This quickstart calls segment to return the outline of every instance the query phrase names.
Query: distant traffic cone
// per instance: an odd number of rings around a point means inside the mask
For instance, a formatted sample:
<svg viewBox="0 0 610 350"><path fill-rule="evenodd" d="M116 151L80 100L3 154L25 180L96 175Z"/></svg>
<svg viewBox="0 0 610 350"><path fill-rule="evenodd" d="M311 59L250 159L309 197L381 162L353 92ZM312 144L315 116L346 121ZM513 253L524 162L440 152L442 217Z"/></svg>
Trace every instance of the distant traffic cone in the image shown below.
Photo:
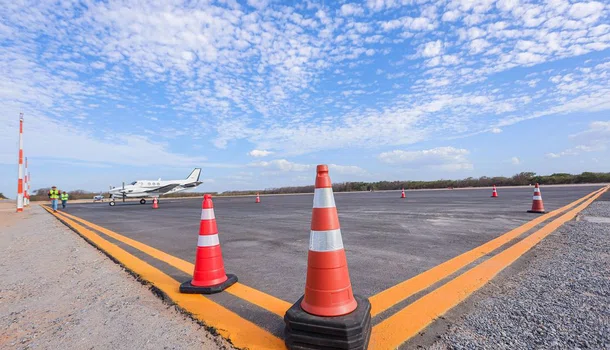
<svg viewBox="0 0 610 350"><path fill-rule="evenodd" d="M401 194L401 198L404 198L402 199L406 198L406 196L404 188L403 187Z"/></svg>
<svg viewBox="0 0 610 350"><path fill-rule="evenodd" d="M159 207L158 203L158 199L155 197L154 199L153 197L153 201L152 208L154 209L158 209Z"/></svg>
<svg viewBox="0 0 610 350"><path fill-rule="evenodd" d="M259 203L261 202L260 198L259 193L257 193L255 201L255 203Z"/></svg>
<svg viewBox="0 0 610 350"><path fill-rule="evenodd" d="M194 271L192 280L185 282L180 285L180 292L184 293L199 294L210 294L220 292L237 282L237 276L230 274L225 274L224 264L218 235L218 231L213 207L212 196L206 193L203 200L199 233Z"/></svg>
<svg viewBox="0 0 610 350"><path fill-rule="evenodd" d="M536 183L534 190L533 200L532 205L532 209L527 211L530 213L545 213L543 202L541 195L541 193L538 182Z"/></svg>
<svg viewBox="0 0 610 350"><path fill-rule="evenodd" d="M493 198L498 197L498 195L497 190L495 185L493 185L493 191L491 197Z"/></svg>
<svg viewBox="0 0 610 350"><path fill-rule="evenodd" d="M327 165L318 165L314 196L308 258L308 263L305 293L287 312L284 318L286 324L285 341L288 348L309 349L333 348L340 349L367 349L371 328L370 302L365 298L353 295L335 202Z"/></svg>

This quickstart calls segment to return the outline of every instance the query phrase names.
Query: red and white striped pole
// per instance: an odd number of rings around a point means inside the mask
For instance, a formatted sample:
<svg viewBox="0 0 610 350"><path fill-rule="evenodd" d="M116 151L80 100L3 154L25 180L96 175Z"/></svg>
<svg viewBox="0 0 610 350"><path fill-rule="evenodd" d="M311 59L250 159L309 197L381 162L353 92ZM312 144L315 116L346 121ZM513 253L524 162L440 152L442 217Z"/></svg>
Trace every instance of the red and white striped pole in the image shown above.
<svg viewBox="0 0 610 350"><path fill-rule="evenodd" d="M24 203L23 201L24 207L28 206L28 180L29 182L28 175L28 161L27 157L23 157L25 158L25 162L24 181Z"/></svg>
<svg viewBox="0 0 610 350"><path fill-rule="evenodd" d="M30 205L31 187L31 175L28 168L27 174L28 180L27 186L28 192L28 199L27 197L28 206Z"/></svg>
<svg viewBox="0 0 610 350"><path fill-rule="evenodd" d="M19 141L18 172L18 182L17 205L17 212L23 212L24 196L23 192L24 188L23 177L24 177L23 160L23 113L20 113Z"/></svg>

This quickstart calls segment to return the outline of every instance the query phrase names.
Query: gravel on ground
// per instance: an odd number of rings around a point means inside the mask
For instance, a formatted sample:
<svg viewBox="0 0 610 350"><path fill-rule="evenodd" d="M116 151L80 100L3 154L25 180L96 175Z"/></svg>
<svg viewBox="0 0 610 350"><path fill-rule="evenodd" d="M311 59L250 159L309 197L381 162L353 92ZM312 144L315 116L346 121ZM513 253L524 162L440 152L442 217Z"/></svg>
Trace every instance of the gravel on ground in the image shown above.
<svg viewBox="0 0 610 350"><path fill-rule="evenodd" d="M574 220L567 223L540 243L524 256L526 263L520 266L517 271L506 271L500 274L497 281L483 288L479 294L472 297L474 301L468 312L449 324L448 330L429 348L439 349L610 349L610 224L586 221L587 216L610 217L610 202L596 201Z"/></svg>
<svg viewBox="0 0 610 350"><path fill-rule="evenodd" d="M233 347L220 337L212 335L194 321L160 299L127 272L39 207L33 206L18 214L11 209L12 203L0 203L0 303L0 348L7 349L224 349Z"/></svg>

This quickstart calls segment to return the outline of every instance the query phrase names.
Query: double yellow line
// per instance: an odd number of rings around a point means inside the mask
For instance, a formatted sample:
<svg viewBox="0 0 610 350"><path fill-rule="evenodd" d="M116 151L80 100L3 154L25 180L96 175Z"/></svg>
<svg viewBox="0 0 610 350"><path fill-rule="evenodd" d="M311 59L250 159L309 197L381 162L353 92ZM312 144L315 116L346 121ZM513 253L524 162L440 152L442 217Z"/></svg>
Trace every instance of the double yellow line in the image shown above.
<svg viewBox="0 0 610 350"><path fill-rule="evenodd" d="M432 286L539 225L569 209L569 211L517 243L444 284L374 326L370 345L371 349L392 349L402 344L423 329L430 323L466 298L545 237L586 207L609 188L605 187L563 207L541 216L482 245L445 262L423 273L396 285L369 298L372 306L372 315L376 316L411 296ZM63 212L55 213L43 207L107 254L162 291L178 305L198 319L217 329L221 335L232 340L236 346L260 349L285 348L283 341L262 328L217 304L203 296L178 293L179 282L142 260L104 239L92 231L80 225L85 225L190 275L194 268L193 264L137 241L82 219ZM281 317L292 304L240 283L236 283L225 291Z"/></svg>
<svg viewBox="0 0 610 350"><path fill-rule="evenodd" d="M133 255L116 245L104 239L97 234L79 224L75 220L84 223L97 230L99 228L104 230L106 234L120 241L144 252L166 262L171 261L175 267L187 268L189 263L138 242L112 232L63 212L53 213L47 206L42 207L52 214L92 244L135 274L141 279L149 283L170 299L177 305L197 319L212 327L221 335L240 348L263 349L285 349L284 341L255 324L209 299L201 295L179 293L179 287L180 283L165 273ZM264 300L275 299L271 296L265 297L262 292L252 289L253 295L257 295ZM241 289L249 292L249 288L242 285L237 290ZM192 274L192 266L187 273Z"/></svg>
<svg viewBox="0 0 610 350"><path fill-rule="evenodd" d="M566 222L572 219L609 188L605 187L566 206L542 216L483 245L459 256L398 285L378 294L370 299L374 309L378 313L385 308L391 307L391 303L405 298L431 285L497 248L546 220L576 205L576 207L520 241L485 261L479 264L417 300L398 312L374 326L371 338L371 344L374 349L392 349L399 346L425 328L438 317L442 315L458 304L484 285L501 271L511 264L540 241Z"/></svg>

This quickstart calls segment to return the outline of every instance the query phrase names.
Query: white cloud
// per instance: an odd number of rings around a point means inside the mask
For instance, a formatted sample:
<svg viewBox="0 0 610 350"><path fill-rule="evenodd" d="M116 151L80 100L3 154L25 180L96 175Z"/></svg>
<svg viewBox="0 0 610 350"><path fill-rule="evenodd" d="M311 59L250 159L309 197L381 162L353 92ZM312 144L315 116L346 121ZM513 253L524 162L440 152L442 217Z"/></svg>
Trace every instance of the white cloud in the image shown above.
<svg viewBox="0 0 610 350"><path fill-rule="evenodd" d="M513 165L517 165L521 164L521 160L517 157L512 157L511 160L511 162Z"/></svg>
<svg viewBox="0 0 610 350"><path fill-rule="evenodd" d="M452 147L439 147L431 149L414 151L396 150L388 152L384 152L378 155L378 159L384 163L393 164L401 164L413 166L423 166L435 168L448 171L469 170L473 168L473 164L467 159L467 155L471 152L465 149L459 149Z"/></svg>
<svg viewBox="0 0 610 350"><path fill-rule="evenodd" d="M560 152L546 154L547 158L558 158L566 156L575 156L583 153L596 152L602 152L608 150L608 146L610 145L610 121L595 121L590 123L588 129L578 133L569 136L569 140L579 142L582 144L564 150Z"/></svg>
<svg viewBox="0 0 610 350"><path fill-rule="evenodd" d="M313 165L295 163L289 161L285 159L279 159L275 160L255 162L250 164L250 166L255 167L260 167L265 168L274 169L286 172L297 171L295 172L305 171L313 169Z"/></svg>
<svg viewBox="0 0 610 350"><path fill-rule="evenodd" d="M577 3L572 5L569 11L569 15L575 18L580 19L594 15L598 16L602 13L604 8L604 4L594 1L589 2Z"/></svg>
<svg viewBox="0 0 610 350"><path fill-rule="evenodd" d="M272 154L273 152L265 150L259 150L255 149L251 151L248 154L253 157L265 157Z"/></svg>
<svg viewBox="0 0 610 350"><path fill-rule="evenodd" d="M92 63L91 66L96 69L104 69L106 67L106 63L98 61Z"/></svg>
<svg viewBox="0 0 610 350"><path fill-rule="evenodd" d="M316 165L310 164L302 164L289 161L285 159L279 159L275 160L256 162L250 164L251 167L258 167L282 171L283 172L294 172L315 171ZM357 166L351 166L332 164L328 164L331 173L335 172L339 174L358 175L364 175L368 173L365 170Z"/></svg>
<svg viewBox="0 0 610 350"><path fill-rule="evenodd" d="M436 40L436 41L429 42L425 44L420 47L420 55L424 57L433 57L437 56L441 54L443 50L443 44L440 40Z"/></svg>
<svg viewBox="0 0 610 350"><path fill-rule="evenodd" d="M498 128L492 128L491 131L492 133L497 134L502 133L503 131L502 129Z"/></svg>
<svg viewBox="0 0 610 350"><path fill-rule="evenodd" d="M268 6L269 2L268 0L247 0L247 4L255 8L260 10L263 9Z"/></svg>
<svg viewBox="0 0 610 350"><path fill-rule="evenodd" d="M455 11L448 11L443 14L442 19L444 21L449 22L453 22L457 20L460 16L460 13L461 12L453 10Z"/></svg>
<svg viewBox="0 0 610 350"><path fill-rule="evenodd" d="M78 161L82 163L99 163L138 166L166 165L171 166L202 166L206 159L202 157L184 155L170 151L166 144L152 141L144 136L117 132L106 138L103 133L97 133L76 126L66 121L60 121L36 114L32 115L25 114L24 137L27 141L27 152L37 158L62 161ZM18 119L0 123L0 144L10 144L13 138L13 131L18 129ZM14 163L14 154L3 146L0 150L0 163L9 164ZM69 147L57 142L57 140L67 140Z"/></svg>
<svg viewBox="0 0 610 350"><path fill-rule="evenodd" d="M359 16L363 14L364 14L364 10L358 5L350 3L341 6L340 11L341 15L346 16L352 16L354 15Z"/></svg>

